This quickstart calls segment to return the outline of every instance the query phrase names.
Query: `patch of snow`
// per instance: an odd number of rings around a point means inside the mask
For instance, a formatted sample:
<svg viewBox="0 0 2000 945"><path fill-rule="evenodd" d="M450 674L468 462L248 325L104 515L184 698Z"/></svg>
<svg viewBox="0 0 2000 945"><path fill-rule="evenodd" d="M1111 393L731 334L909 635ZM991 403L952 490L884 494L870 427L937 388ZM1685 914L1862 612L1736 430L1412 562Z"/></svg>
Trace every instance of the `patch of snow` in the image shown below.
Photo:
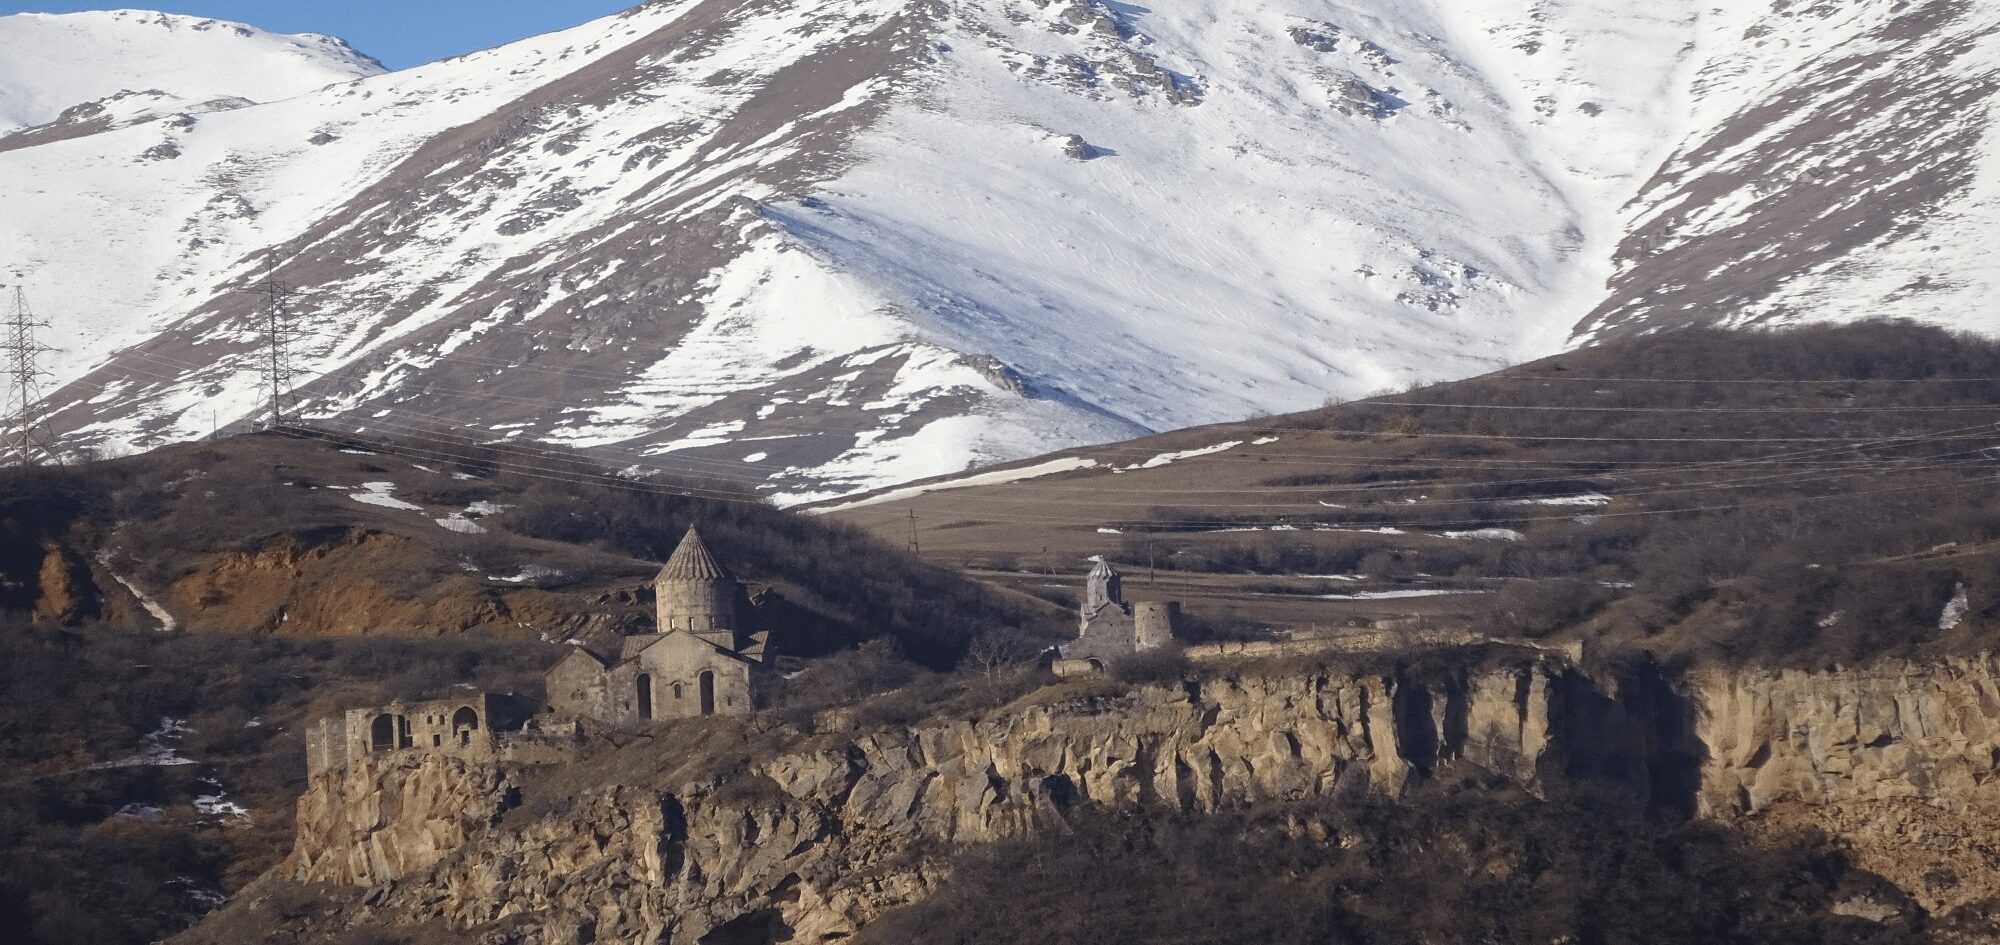
<svg viewBox="0 0 2000 945"><path fill-rule="evenodd" d="M1577 506L1592 507L1608 505L1614 500L1609 496L1597 493L1588 493L1576 495L1515 500L1508 503L1518 505L1559 506Z"/></svg>
<svg viewBox="0 0 2000 945"><path fill-rule="evenodd" d="M362 504L399 510L422 511L421 506L394 498L394 483L387 481L375 481L362 484L358 491L351 492L348 497Z"/></svg>
<svg viewBox="0 0 2000 945"><path fill-rule="evenodd" d="M196 797L192 803L197 814L207 817L248 820L250 813L249 809L238 803L228 800L228 796L220 782L210 778L203 778L202 783L209 786L209 792Z"/></svg>
<svg viewBox="0 0 2000 945"><path fill-rule="evenodd" d="M489 533L487 529L466 517L463 513L453 513L447 517L435 519L436 524L450 531L459 533L476 535Z"/></svg>
<svg viewBox="0 0 2000 945"><path fill-rule="evenodd" d="M1956 585L1954 593L1942 610L1938 622L1938 629L1943 630L1951 630L1957 628L1964 620L1969 610L1969 594L1965 584L1961 582Z"/></svg>
<svg viewBox="0 0 2000 945"><path fill-rule="evenodd" d="M1012 483L1073 471L1099 467L1098 461L1082 457L1070 457L1057 459L1027 467L974 474L955 479L898 489L846 503L809 509L810 514L824 514L901 500L935 492Z"/></svg>
<svg viewBox="0 0 2000 945"><path fill-rule="evenodd" d="M1334 600L1384 600L1485 594L1491 592L1475 590L1436 589L1367 591L1344 594L1316 595L1317 599Z"/></svg>
<svg viewBox="0 0 2000 945"><path fill-rule="evenodd" d="M115 581L128 590L140 603L143 609L159 623L157 630L161 632L170 632L179 629L178 621L156 600L142 591L133 583L112 569L109 554L101 554L98 559Z"/></svg>
<svg viewBox="0 0 2000 945"><path fill-rule="evenodd" d="M162 717L158 729L141 738L142 750L139 754L118 760L89 765L90 770L101 770L136 767L161 767L191 765L196 761L182 757L178 753L180 744L187 734L193 731L186 720Z"/></svg>
<svg viewBox="0 0 2000 945"><path fill-rule="evenodd" d="M1471 530L1442 532L1443 536L1450 539L1470 540L1523 541L1526 537L1521 531L1505 528L1482 528Z"/></svg>
<svg viewBox="0 0 2000 945"><path fill-rule="evenodd" d="M530 565L523 568L521 572L511 577L491 576L489 579L494 581L513 584L521 584L558 578L564 575L562 571L538 565Z"/></svg>
<svg viewBox="0 0 2000 945"><path fill-rule="evenodd" d="M1180 460L1221 453L1242 445L1244 441L1230 441L1213 446L1181 451L1161 453L1141 463L1123 467L1128 470L1151 469L1166 466Z"/></svg>

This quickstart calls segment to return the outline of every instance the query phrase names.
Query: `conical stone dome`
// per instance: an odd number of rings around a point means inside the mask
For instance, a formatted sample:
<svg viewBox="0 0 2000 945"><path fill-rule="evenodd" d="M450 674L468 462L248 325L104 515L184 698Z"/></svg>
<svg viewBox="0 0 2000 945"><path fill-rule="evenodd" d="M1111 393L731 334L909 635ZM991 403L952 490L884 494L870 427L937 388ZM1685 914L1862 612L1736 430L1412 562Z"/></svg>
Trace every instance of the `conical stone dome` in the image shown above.
<svg viewBox="0 0 2000 945"><path fill-rule="evenodd" d="M734 580L728 571L714 558L696 529L691 526L680 544L660 573L657 580L663 582L728 582Z"/></svg>

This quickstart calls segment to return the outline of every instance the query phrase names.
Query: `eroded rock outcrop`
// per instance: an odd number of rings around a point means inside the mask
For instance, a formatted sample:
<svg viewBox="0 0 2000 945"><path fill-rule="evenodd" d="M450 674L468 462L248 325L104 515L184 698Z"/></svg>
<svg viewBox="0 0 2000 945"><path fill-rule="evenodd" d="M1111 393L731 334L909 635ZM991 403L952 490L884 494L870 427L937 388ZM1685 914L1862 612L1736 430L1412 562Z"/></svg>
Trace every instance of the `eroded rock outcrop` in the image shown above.
<svg viewBox="0 0 2000 945"><path fill-rule="evenodd" d="M375 903L413 921L439 921L508 942L832 941L936 886L955 848L1055 830L1084 806L1207 811L1262 802L1370 793L1394 795L1446 767L1542 791L1559 781L1633 792L1659 807L1787 830L1805 824L1854 841L1857 860L1935 910L1982 899L2000 885L1990 815L1995 752L2000 750L2000 668L1990 658L1827 672L1711 671L1674 684L1650 668L1593 678L1546 654L1513 665L1413 676L1313 674L1243 676L1144 686L1120 695L1046 693L982 718L941 720L906 731L788 736L734 761L726 774L694 764L654 778L585 752L565 788L538 792L536 773L439 761L365 765L316 779L301 806L299 847L288 865L291 879L383 887Z"/></svg>
<svg viewBox="0 0 2000 945"><path fill-rule="evenodd" d="M1702 710L1694 733L1707 752L1701 770L1699 807L1708 816L1745 818L1773 826L1811 826L1843 840L1862 867L1880 873L1934 911L2000 895L2000 661L1984 656L1923 662L1887 661L1873 666L1816 672L1752 670L1698 672L1686 687Z"/></svg>
<svg viewBox="0 0 2000 945"><path fill-rule="evenodd" d="M609 784L534 816L501 815L493 828L479 828L505 808L505 775L455 764L377 770L367 765L316 780L301 807L300 840L289 866L295 879L365 885L396 881L392 908L465 927L534 928L529 942L694 942L724 926L767 923L808 941L849 933L872 915L922 894L942 869L936 858L958 844L989 842L1054 827L1081 805L1148 805L1190 810L1354 792L1397 793L1438 763L1460 760L1533 786L1552 759L1551 698L1567 671L1547 662L1419 683L1383 676L1269 676L1143 687L1128 694L1025 706L978 721L949 721L905 732L879 732L779 753L736 776L673 784Z"/></svg>
<svg viewBox="0 0 2000 945"><path fill-rule="evenodd" d="M299 803L295 849L281 870L320 881L361 886L375 886L433 866L496 821L512 800L512 784L501 768L439 756L401 755L329 771L317 777Z"/></svg>

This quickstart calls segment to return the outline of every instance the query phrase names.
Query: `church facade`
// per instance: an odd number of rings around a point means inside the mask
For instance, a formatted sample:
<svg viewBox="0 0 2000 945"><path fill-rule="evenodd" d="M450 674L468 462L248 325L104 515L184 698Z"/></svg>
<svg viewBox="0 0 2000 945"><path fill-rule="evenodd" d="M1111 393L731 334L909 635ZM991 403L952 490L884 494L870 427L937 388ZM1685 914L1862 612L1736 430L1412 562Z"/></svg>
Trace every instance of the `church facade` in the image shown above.
<svg viewBox="0 0 2000 945"><path fill-rule="evenodd" d="M718 715L747 715L756 708L768 671L767 634L747 632L739 620L746 609L743 588L715 557L692 527L656 579L656 632L619 638L615 649L573 645L545 676L549 707L556 717L618 723Z"/></svg>
<svg viewBox="0 0 2000 945"><path fill-rule="evenodd" d="M1100 556L1087 578L1081 610L1078 639L1064 647L1055 669L1061 675L1103 671L1109 662L1166 646L1173 641L1180 618L1179 602L1127 602L1124 597L1121 572Z"/></svg>

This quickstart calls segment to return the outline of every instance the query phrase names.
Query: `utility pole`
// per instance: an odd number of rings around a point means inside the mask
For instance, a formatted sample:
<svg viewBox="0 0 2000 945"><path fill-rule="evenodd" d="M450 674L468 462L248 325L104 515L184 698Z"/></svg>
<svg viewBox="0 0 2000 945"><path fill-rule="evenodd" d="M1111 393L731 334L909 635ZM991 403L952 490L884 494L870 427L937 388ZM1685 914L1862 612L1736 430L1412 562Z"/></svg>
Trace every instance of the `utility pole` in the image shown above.
<svg viewBox="0 0 2000 945"><path fill-rule="evenodd" d="M0 430L0 461L21 465L35 465L38 456L53 457L45 418L41 414L41 382L52 375L40 366L40 356L57 350L39 342L36 330L49 327L49 322L34 317L22 288L16 284L4 329L0 331L0 356L4 356L4 369L8 384L7 400L14 405L7 427Z"/></svg>
<svg viewBox="0 0 2000 945"><path fill-rule="evenodd" d="M916 511L912 508L907 510L908 514L910 531L909 546L910 553L914 556L920 555L920 549Z"/></svg>
<svg viewBox="0 0 2000 945"><path fill-rule="evenodd" d="M289 396L290 381L295 373L289 358L290 337L303 332L290 326L289 317L294 290L290 284L278 278L278 254L274 249L267 257L265 278L261 282L244 291L261 296L260 329L264 335L266 350L262 372L267 393L270 429L282 427L286 421L286 401Z"/></svg>

